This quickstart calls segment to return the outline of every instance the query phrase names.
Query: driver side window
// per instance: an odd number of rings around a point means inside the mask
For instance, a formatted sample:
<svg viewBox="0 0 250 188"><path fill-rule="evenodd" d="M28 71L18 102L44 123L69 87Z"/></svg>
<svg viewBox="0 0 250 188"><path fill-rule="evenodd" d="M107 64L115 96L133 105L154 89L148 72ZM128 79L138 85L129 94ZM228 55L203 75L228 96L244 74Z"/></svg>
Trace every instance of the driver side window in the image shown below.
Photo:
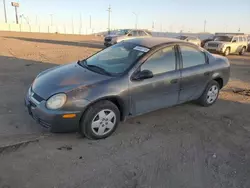
<svg viewBox="0 0 250 188"><path fill-rule="evenodd" d="M152 72L154 76L155 75L165 73L170 71L174 71L176 68L176 64L175 47L173 46L169 46L158 51L148 58L146 62L143 63L141 67L141 71L146 70L148 70Z"/></svg>
<svg viewBox="0 0 250 188"><path fill-rule="evenodd" d="M234 37L232 41L234 41L238 42L239 40L239 38L238 37Z"/></svg>

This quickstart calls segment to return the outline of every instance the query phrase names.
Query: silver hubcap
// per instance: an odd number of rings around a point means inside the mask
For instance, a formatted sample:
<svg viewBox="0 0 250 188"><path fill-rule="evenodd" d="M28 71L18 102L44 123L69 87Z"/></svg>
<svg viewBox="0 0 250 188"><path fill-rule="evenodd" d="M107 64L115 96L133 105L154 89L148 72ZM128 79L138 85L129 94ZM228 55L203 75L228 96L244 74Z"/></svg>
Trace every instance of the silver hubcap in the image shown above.
<svg viewBox="0 0 250 188"><path fill-rule="evenodd" d="M210 104L214 102L217 98L219 91L218 87L215 85L214 85L208 90L207 97L207 102Z"/></svg>
<svg viewBox="0 0 250 188"><path fill-rule="evenodd" d="M228 55L229 55L229 49L227 47L225 54Z"/></svg>
<svg viewBox="0 0 250 188"><path fill-rule="evenodd" d="M101 136L105 135L111 131L114 127L116 123L116 117L115 113L111 110L107 109L104 109L97 113L97 115L93 118L91 126L93 132L97 135Z"/></svg>

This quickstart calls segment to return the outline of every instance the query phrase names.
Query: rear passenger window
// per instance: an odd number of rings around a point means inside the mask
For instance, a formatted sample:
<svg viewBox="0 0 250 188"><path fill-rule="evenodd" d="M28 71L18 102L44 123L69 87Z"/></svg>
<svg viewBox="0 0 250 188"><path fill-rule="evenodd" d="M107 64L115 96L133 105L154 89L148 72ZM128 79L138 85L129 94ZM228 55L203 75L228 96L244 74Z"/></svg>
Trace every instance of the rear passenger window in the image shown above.
<svg viewBox="0 0 250 188"><path fill-rule="evenodd" d="M167 72L172 71L176 69L176 59L174 46L170 46L172 47L167 47L158 51L151 56L141 67L141 71L146 70L150 70L155 75Z"/></svg>
<svg viewBox="0 0 250 188"><path fill-rule="evenodd" d="M188 46L180 46L181 53L183 64L183 68L187 68L195 66L204 64L206 63L206 59L204 53L201 51L192 47Z"/></svg>
<svg viewBox="0 0 250 188"><path fill-rule="evenodd" d="M239 42L243 42L243 37L239 37Z"/></svg>

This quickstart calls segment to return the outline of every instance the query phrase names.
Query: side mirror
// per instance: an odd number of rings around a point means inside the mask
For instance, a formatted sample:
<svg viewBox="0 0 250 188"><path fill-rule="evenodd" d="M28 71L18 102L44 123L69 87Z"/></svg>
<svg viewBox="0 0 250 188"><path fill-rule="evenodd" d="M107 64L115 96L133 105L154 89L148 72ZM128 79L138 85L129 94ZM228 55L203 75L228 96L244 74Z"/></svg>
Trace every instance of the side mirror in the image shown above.
<svg viewBox="0 0 250 188"><path fill-rule="evenodd" d="M133 80L141 80L148 79L153 77L153 75L152 71L148 70L145 70L138 72L134 75Z"/></svg>
<svg viewBox="0 0 250 188"><path fill-rule="evenodd" d="M236 40L233 40L232 43L236 43Z"/></svg>
<svg viewBox="0 0 250 188"><path fill-rule="evenodd" d="M131 32L130 34L129 32L128 36L132 36Z"/></svg>

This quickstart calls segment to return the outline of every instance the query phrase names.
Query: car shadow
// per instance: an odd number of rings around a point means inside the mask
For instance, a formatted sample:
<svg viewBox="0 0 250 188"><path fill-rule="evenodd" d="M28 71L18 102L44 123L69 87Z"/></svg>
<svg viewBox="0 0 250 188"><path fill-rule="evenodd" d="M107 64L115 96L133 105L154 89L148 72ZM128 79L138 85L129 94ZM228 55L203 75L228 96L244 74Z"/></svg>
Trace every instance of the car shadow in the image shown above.
<svg viewBox="0 0 250 188"><path fill-rule="evenodd" d="M49 63L35 61L16 58L12 57L0 56L0 119L1 124L0 129L0 136L16 135L27 134L40 133L44 132L29 116L24 106L24 97L27 92L28 88L36 76L42 71L57 65Z"/></svg>
<svg viewBox="0 0 250 188"><path fill-rule="evenodd" d="M4 38L8 38L20 40L31 42L37 42L41 43L56 44L60 45L75 46L91 48L101 49L105 47L104 46L102 42L100 41L68 41L53 40L49 39L39 39L33 38L17 37L6 37Z"/></svg>

